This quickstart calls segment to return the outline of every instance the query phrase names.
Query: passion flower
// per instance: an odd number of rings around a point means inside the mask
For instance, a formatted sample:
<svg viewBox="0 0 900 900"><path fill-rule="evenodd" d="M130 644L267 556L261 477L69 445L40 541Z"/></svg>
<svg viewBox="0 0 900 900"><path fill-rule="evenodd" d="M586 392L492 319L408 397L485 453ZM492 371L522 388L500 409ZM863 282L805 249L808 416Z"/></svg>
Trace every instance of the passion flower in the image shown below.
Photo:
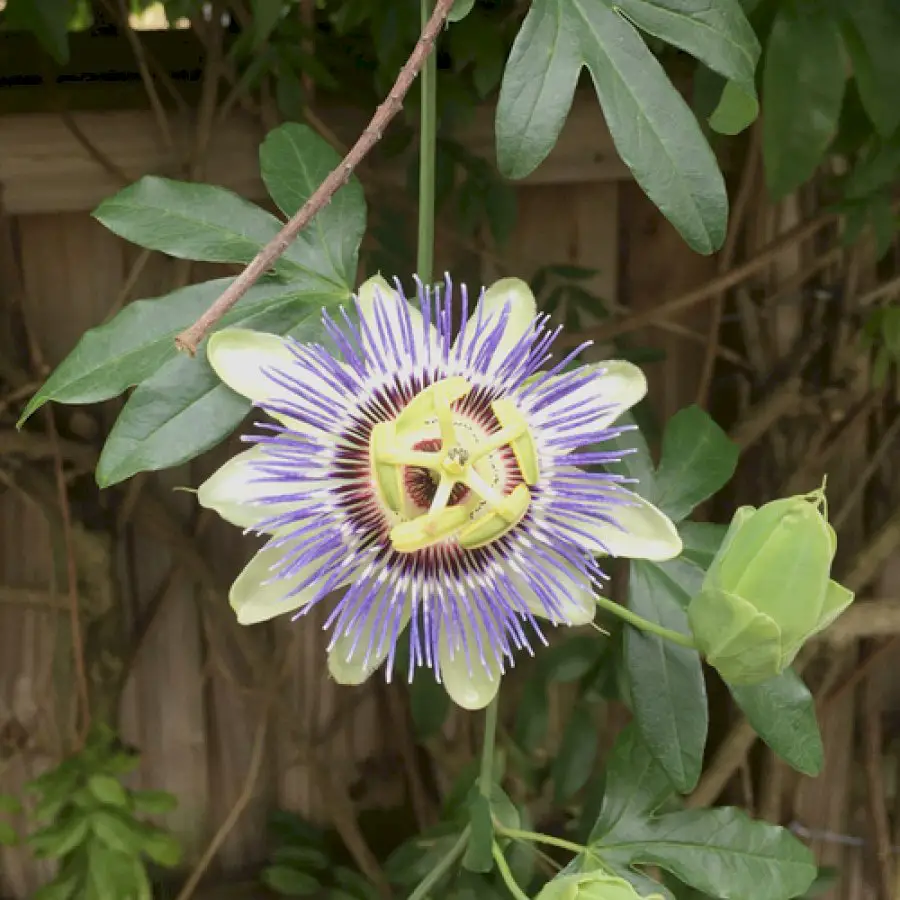
<svg viewBox="0 0 900 900"><path fill-rule="evenodd" d="M666 559L678 555L682 544L670 519L622 485L628 479L602 470L624 454L601 444L623 432L612 423L646 393L646 380L637 366L619 361L571 368L582 346L545 371L555 335L524 282L505 278L480 295L470 318L465 288L458 292L462 326L454 333L452 284L418 289L416 307L378 276L362 285L350 314L322 318L333 349L247 330L225 329L209 338L208 359L221 379L274 419L249 438L256 445L230 461L198 489L199 502L231 522L270 538L233 583L229 599L241 623L251 624L292 612L299 617L321 602L330 603L328 669L340 684L359 684L384 662L390 678L399 639L408 630L410 679L419 667L429 667L457 704L473 710L488 705L517 649L531 653L532 640L545 641L538 620L573 626L593 621L595 590L604 578L597 555Z"/></svg>

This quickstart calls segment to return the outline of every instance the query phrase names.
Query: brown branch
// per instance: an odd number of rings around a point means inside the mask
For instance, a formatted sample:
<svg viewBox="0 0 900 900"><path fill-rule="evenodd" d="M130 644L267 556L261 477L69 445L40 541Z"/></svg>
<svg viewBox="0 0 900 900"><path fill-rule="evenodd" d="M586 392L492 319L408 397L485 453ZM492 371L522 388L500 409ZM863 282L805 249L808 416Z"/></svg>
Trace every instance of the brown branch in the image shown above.
<svg viewBox="0 0 900 900"><path fill-rule="evenodd" d="M784 233L761 249L757 254L740 265L700 286L661 304L644 310L618 322L609 323L575 333L560 336L558 343L562 347L576 346L586 339L603 342L684 311L715 295L740 283L776 259L780 254L815 235L838 220L838 214L825 213Z"/></svg>
<svg viewBox="0 0 900 900"><path fill-rule="evenodd" d="M347 181L354 170L381 138L385 129L401 110L403 101L429 54L454 0L437 0L434 10L409 58L401 70L387 98L377 109L372 119L357 141L336 169L332 171L302 207L244 269L230 286L194 324L175 338L178 349L194 355L199 344L210 329L226 314L285 251L290 244Z"/></svg>

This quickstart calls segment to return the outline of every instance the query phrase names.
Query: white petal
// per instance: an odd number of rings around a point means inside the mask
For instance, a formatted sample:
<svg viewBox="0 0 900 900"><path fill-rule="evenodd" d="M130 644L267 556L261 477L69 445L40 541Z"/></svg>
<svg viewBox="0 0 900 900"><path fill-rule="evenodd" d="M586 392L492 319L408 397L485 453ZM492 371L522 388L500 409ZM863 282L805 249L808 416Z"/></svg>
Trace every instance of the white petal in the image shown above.
<svg viewBox="0 0 900 900"><path fill-rule="evenodd" d="M468 710L478 710L487 707L499 689L502 673L482 624L474 621L461 610L465 641L465 645L457 628L451 636L445 621L439 639L439 661L442 681L449 696L459 706ZM485 663L481 661L476 636L476 627L480 636L484 653Z"/></svg>
<svg viewBox="0 0 900 900"><path fill-rule="evenodd" d="M321 566L321 562L317 561L307 566L297 574L289 578L278 578L268 584L264 584L279 571L276 567L290 549L283 547L272 547L271 542L255 554L232 585L229 596L230 604L235 611L239 624L248 625L265 621L301 608L314 598L321 584L321 578L315 581L300 593L286 597L292 589L303 582Z"/></svg>
<svg viewBox="0 0 900 900"><path fill-rule="evenodd" d="M491 370L496 369L525 334L531 330L537 313L536 301L530 287L519 278L504 278L494 283L485 293L481 301L482 331L489 334L497 324L505 308L509 306L509 314L504 332L497 346L491 361ZM465 331L466 339L471 341L479 314L477 309L470 318Z"/></svg>
<svg viewBox="0 0 900 900"><path fill-rule="evenodd" d="M611 409L598 426L603 427L613 423L616 419L643 399L648 389L646 376L639 367L629 362L620 360L611 360L598 363L598 368L603 370L600 380L601 399L604 405L610 404Z"/></svg>
<svg viewBox="0 0 900 900"><path fill-rule="evenodd" d="M258 503L267 497L276 496L292 491L292 487L280 482L259 482L260 472L252 463L266 457L263 447L254 447L237 455L222 466L200 486L197 492L198 501L204 507L213 510L230 523L243 528L251 528L265 520L281 514L290 508L290 504Z"/></svg>
<svg viewBox="0 0 900 900"><path fill-rule="evenodd" d="M280 364L289 366L293 358L285 339L277 335L236 328L228 328L211 335L207 347L207 358L221 380L233 390L256 402L290 398L289 393L277 385L263 373L262 368Z"/></svg>
<svg viewBox="0 0 900 900"><path fill-rule="evenodd" d="M550 611L530 588L521 576L510 571L510 577L532 614L560 624L575 626L586 625L594 620L596 612L593 590L582 574L557 554L546 551L559 564L551 569L553 579L550 584L559 583L559 589L552 592L558 611Z"/></svg>
<svg viewBox="0 0 900 900"><path fill-rule="evenodd" d="M393 617L397 614L395 608L382 615L383 605L390 601L382 593L373 603L365 621L352 629L349 634L341 634L328 652L327 664L330 673L337 683L344 685L359 685L368 679L382 664L390 652L392 634L399 634L409 621L410 615L408 602L401 614L401 619L395 630ZM374 645L367 658L368 647L374 640Z"/></svg>
<svg viewBox="0 0 900 900"><path fill-rule="evenodd" d="M393 337L400 354L405 356L404 349L407 331L406 316L402 310L405 303L414 344L423 362L425 350L424 320L420 311L407 301L379 274L364 281L357 292L357 300L360 312L365 321L369 334L363 334L363 340L369 353L382 357L393 353L390 344L384 345L376 314L376 301L379 306L388 331ZM438 344L436 328L429 324L432 359L436 358Z"/></svg>
<svg viewBox="0 0 900 900"><path fill-rule="evenodd" d="M291 390L276 383L262 370L271 368L289 372L298 365L286 339L273 334L235 328L227 328L213 334L209 339L207 347L207 358L221 380L233 390L255 402L261 402L302 404L302 399ZM343 403L338 394L309 368L303 368L300 372L303 384L327 401ZM321 430L284 416L274 415L275 418L292 428L303 433L321 436Z"/></svg>
<svg viewBox="0 0 900 900"><path fill-rule="evenodd" d="M682 541L675 526L668 517L653 505L636 494L619 488L616 493L623 498L624 503L608 506L606 511L619 527L597 519L572 522L579 534L573 534L572 539L584 545L584 534L594 539L595 543L587 547L595 553L607 553L611 556L662 561L677 557L682 552Z"/></svg>
<svg viewBox="0 0 900 900"><path fill-rule="evenodd" d="M639 402L647 394L647 380L642 370L630 362L619 360L609 360L588 366L596 375L540 412L541 417L551 420L579 407L598 409L598 416L591 424L592 430L606 428L616 421L621 415ZM559 378L567 376L557 376L544 383L548 388Z"/></svg>

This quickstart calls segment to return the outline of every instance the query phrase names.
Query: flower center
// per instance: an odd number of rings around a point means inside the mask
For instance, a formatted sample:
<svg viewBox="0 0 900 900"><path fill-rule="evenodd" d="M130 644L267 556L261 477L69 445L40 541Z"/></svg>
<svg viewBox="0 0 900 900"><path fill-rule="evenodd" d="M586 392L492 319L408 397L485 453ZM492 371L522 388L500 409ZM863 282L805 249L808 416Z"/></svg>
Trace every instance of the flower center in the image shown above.
<svg viewBox="0 0 900 900"><path fill-rule="evenodd" d="M466 396L473 389L462 377L449 377L434 383L416 395L396 419L376 425L371 434L370 455L372 474L382 501L401 520L391 529L390 538L395 551L412 553L452 538L464 549L474 549L493 542L512 530L524 517L532 499L528 486L537 483L539 472L537 450L526 419L510 399L495 399L490 406L501 428L488 436L462 426L451 405ZM505 447L511 448L524 482L506 493L485 477L493 455ZM422 436L437 427L440 437Z"/></svg>
<svg viewBox="0 0 900 900"><path fill-rule="evenodd" d="M403 483L408 498L418 509L427 511L432 503L440 481L440 477L438 473L421 466L409 466L404 468ZM454 506L463 501L470 493L469 489L459 481L452 489L447 506ZM441 439L425 439L415 443L412 449L417 452L436 452L441 450ZM464 448L458 448L461 453L468 454ZM450 451L446 454L450 457Z"/></svg>

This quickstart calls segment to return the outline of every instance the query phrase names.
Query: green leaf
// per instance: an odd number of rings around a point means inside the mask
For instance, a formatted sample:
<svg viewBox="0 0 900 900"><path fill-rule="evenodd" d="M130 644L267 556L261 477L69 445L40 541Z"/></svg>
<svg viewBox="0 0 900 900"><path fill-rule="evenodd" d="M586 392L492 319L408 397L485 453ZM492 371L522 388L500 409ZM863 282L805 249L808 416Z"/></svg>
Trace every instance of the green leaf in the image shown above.
<svg viewBox="0 0 900 900"><path fill-rule="evenodd" d="M206 361L204 350L195 358L184 356L174 358L135 389L110 431L100 456L96 471L97 484L103 489L121 482L142 471L157 471L187 462L217 445L239 425L251 408L250 401L232 391L220 381Z"/></svg>
<svg viewBox="0 0 900 900"><path fill-rule="evenodd" d="M683 521L677 526L683 542L683 549L681 558L690 562L705 570L709 567L722 542L727 531L727 526L711 523Z"/></svg>
<svg viewBox="0 0 900 900"><path fill-rule="evenodd" d="M607 764L605 779L605 791L599 818L590 833L589 843L593 844L605 836L620 830L631 831L634 824L645 820L673 795L673 787L667 776L652 756L634 724L629 724L618 735Z"/></svg>
<svg viewBox="0 0 900 900"><path fill-rule="evenodd" d="M719 102L709 117L709 123L711 128L718 133L728 135L737 135L755 121L759 113L759 104L755 91L751 93L742 85L735 81L727 81L723 88Z"/></svg>
<svg viewBox="0 0 900 900"><path fill-rule="evenodd" d="M273 861L279 864L289 865L294 868L301 869L327 870L331 867L332 862L327 853L313 847L305 846L286 846L277 848L273 855Z"/></svg>
<svg viewBox="0 0 900 900"><path fill-rule="evenodd" d="M539 658L539 673L548 681L559 683L568 683L582 678L597 664L604 652L604 644L593 634L578 634L573 636L563 638L543 652Z"/></svg>
<svg viewBox="0 0 900 900"><path fill-rule="evenodd" d="M498 168L505 177L517 179L527 176L545 159L555 144L570 109L578 76L583 64L578 35L571 13L571 0L534 0L514 41L503 75L496 115L496 147Z"/></svg>
<svg viewBox="0 0 900 900"><path fill-rule="evenodd" d="M135 389L109 433L98 463L96 474L98 485L107 487L120 482L142 471L155 471L184 463L218 444L238 426L251 408L250 401L233 391L221 382L206 360L205 347L201 347L194 358L181 354L177 355ZM308 298L288 297L234 323L258 331L288 335L300 341L315 340L322 334L320 311L311 312Z"/></svg>
<svg viewBox="0 0 900 900"><path fill-rule="evenodd" d="M85 840L89 831L89 819L81 814L57 821L29 835L28 842L37 858L60 858L67 855Z"/></svg>
<svg viewBox="0 0 900 900"><path fill-rule="evenodd" d="M577 703L569 714L565 727L559 749L551 767L556 803L562 804L578 792L587 782L596 763L598 744L597 726L589 708L585 703Z"/></svg>
<svg viewBox="0 0 900 900"><path fill-rule="evenodd" d="M112 850L128 855L139 856L143 848L144 837L139 828L123 817L102 810L91 814L90 819L91 829L98 839Z"/></svg>
<svg viewBox="0 0 900 900"><path fill-rule="evenodd" d="M144 837L143 844L143 852L162 867L173 868L180 863L182 855L182 849L175 837L164 831L155 828L148 830Z"/></svg>
<svg viewBox="0 0 900 900"><path fill-rule="evenodd" d="M780 675L761 684L752 686L727 685L733 698L757 733L773 751L795 769L809 776L819 775L824 762L822 741L816 718L815 700L802 680L793 670L787 669Z"/></svg>
<svg viewBox="0 0 900 900"><path fill-rule="evenodd" d="M411 888L429 874L432 870L457 842L459 835L449 824L442 824L416 835L393 851L385 863L385 874L393 884Z"/></svg>
<svg viewBox="0 0 900 900"><path fill-rule="evenodd" d="M896 51L900 44L900 10L894 0L843 0L842 4L844 40L849 54L859 94L866 112L879 133L884 136L890 135L900 124L900 105L896 101L896 89L900 81L900 54Z"/></svg>
<svg viewBox="0 0 900 900"><path fill-rule="evenodd" d="M775 199L780 199L793 191L813 175L837 131L846 79L841 37L836 23L822 4L786 3L779 6L768 41L763 76L763 144L764 164L769 191Z"/></svg>
<svg viewBox="0 0 900 900"><path fill-rule="evenodd" d="M253 47L257 49L263 46L281 19L286 9L285 3L281 0L251 0L252 15L251 20L253 35Z"/></svg>
<svg viewBox="0 0 900 900"><path fill-rule="evenodd" d="M435 736L443 726L450 708L449 696L443 686L425 672L414 679L410 687L410 705L415 734L418 740L423 741Z"/></svg>
<svg viewBox="0 0 900 900"><path fill-rule="evenodd" d="M714 156L688 106L668 78L664 70L630 23L599 0L534 0L515 42L504 75L497 111L496 127L498 164L503 175L519 179L532 172L553 148L570 107L580 68L588 67L616 148L641 187L696 252L711 254L724 240L727 218L727 197L723 179Z"/></svg>
<svg viewBox="0 0 900 900"><path fill-rule="evenodd" d="M88 787L91 793L102 803L113 806L124 807L128 805L128 794L118 779L110 776L98 774L90 777L88 781Z"/></svg>
<svg viewBox="0 0 900 900"><path fill-rule="evenodd" d="M135 896L140 884L140 863L131 856L114 851L98 841L92 841L88 849L88 863L86 871L86 885L82 900L106 900L111 897L128 898Z"/></svg>
<svg viewBox="0 0 900 900"><path fill-rule="evenodd" d="M336 151L306 125L288 123L270 132L260 147L261 175L272 198L286 216L291 217L302 207L332 171L340 165L341 160ZM353 178L340 188L327 205L316 214L309 226L300 233L295 243L304 248L303 256L310 259L321 256L315 270L326 275L331 281L351 287L356 283L358 251L366 226L366 207L362 188L357 178Z"/></svg>
<svg viewBox="0 0 900 900"><path fill-rule="evenodd" d="M145 380L178 354L174 344L175 336L199 317L231 283L231 279L217 279L180 289L158 298L135 301L127 306L109 322L89 330L31 399L20 417L19 426L45 403L51 401L68 404L83 404L99 402L119 395L129 388ZM236 324L279 300L308 298L310 302L326 299L307 284L280 285L265 281L252 287L223 321L223 325Z"/></svg>
<svg viewBox="0 0 900 900"><path fill-rule="evenodd" d="M491 871L493 867L492 847L493 839L493 826L490 800L479 792L477 786L473 788L468 807L469 811L471 830L467 848L462 861L462 865L471 872L483 873Z"/></svg>
<svg viewBox="0 0 900 900"><path fill-rule="evenodd" d="M615 429L625 428L622 434L591 448L600 451L624 451L621 462L603 466L609 472L636 479L638 483L632 488L647 500L653 502L656 496L655 467L642 430L638 428L634 415L630 410L616 420Z"/></svg>
<svg viewBox="0 0 900 900"><path fill-rule="evenodd" d="M178 802L177 798L169 792L153 790L131 792L131 799L135 810L142 813L153 815L165 814L177 808Z"/></svg>
<svg viewBox="0 0 900 900"><path fill-rule="evenodd" d="M472 10L475 4L475 0L455 0L451 8L447 18L448 22L458 22L465 18Z"/></svg>
<svg viewBox="0 0 900 900"><path fill-rule="evenodd" d="M888 188L897 177L900 166L900 129L897 133L883 140L875 137L857 163L843 182L843 194L848 199L867 199L873 195Z"/></svg>
<svg viewBox="0 0 900 900"><path fill-rule="evenodd" d="M68 26L72 10L70 0L7 0L4 25L8 31L28 31L34 34L46 52L59 64L66 64L69 59Z"/></svg>
<svg viewBox="0 0 900 900"><path fill-rule="evenodd" d="M0 846L14 846L18 841L18 836L14 827L8 822L0 819Z"/></svg>
<svg viewBox="0 0 900 900"><path fill-rule="evenodd" d="M21 812L22 808L21 802L15 796L8 794L0 793L0 813L13 814Z"/></svg>
<svg viewBox="0 0 900 900"><path fill-rule="evenodd" d="M687 52L723 76L739 83L755 97L754 78L760 54L759 42L738 0L717 0L716 4L704 0L617 0L616 6L640 29Z"/></svg>
<svg viewBox="0 0 900 900"><path fill-rule="evenodd" d="M687 793L695 787L701 771L708 724L708 714L702 664L698 653L632 627L625 629L625 663L635 717L642 736L648 748L680 792ZM684 608L687 601L680 587L671 580L659 566L637 561L631 564L628 607L635 613L664 627L686 634L690 633Z"/></svg>
<svg viewBox="0 0 900 900"><path fill-rule="evenodd" d="M545 682L543 678L533 677L526 682L516 710L515 740L517 744L527 751L532 751L539 745L546 735L549 717L549 704Z"/></svg>
<svg viewBox="0 0 900 900"><path fill-rule="evenodd" d="M739 449L709 415L697 406L693 405L676 413L669 421L664 432L661 459L656 476L657 489L654 502L676 522L686 517L692 509L720 489L733 475L739 455Z"/></svg>
<svg viewBox="0 0 900 900"><path fill-rule="evenodd" d="M693 810L668 814L644 823L637 823L628 833L624 828L608 835L594 846L603 859L614 865L627 866L636 863L659 866L674 874L679 880L712 896L732 900L788 900L806 891L816 876L817 867L812 852L784 828L749 819L743 811L731 807L711 810Z"/></svg>
<svg viewBox="0 0 900 900"><path fill-rule="evenodd" d="M277 893L286 896L308 896L316 893L322 889L317 878L304 872L285 865L277 865L264 868L261 877L263 883Z"/></svg>
<svg viewBox="0 0 900 900"><path fill-rule="evenodd" d="M92 215L116 234L145 248L157 250L177 258L211 262L247 263L280 231L281 223L274 216L232 192L216 186L181 182L155 176L145 176L102 203ZM344 287L341 281L335 281L327 255L305 242L292 242L274 267L276 273L292 277L304 273L326 282L320 286L325 290Z"/></svg>

